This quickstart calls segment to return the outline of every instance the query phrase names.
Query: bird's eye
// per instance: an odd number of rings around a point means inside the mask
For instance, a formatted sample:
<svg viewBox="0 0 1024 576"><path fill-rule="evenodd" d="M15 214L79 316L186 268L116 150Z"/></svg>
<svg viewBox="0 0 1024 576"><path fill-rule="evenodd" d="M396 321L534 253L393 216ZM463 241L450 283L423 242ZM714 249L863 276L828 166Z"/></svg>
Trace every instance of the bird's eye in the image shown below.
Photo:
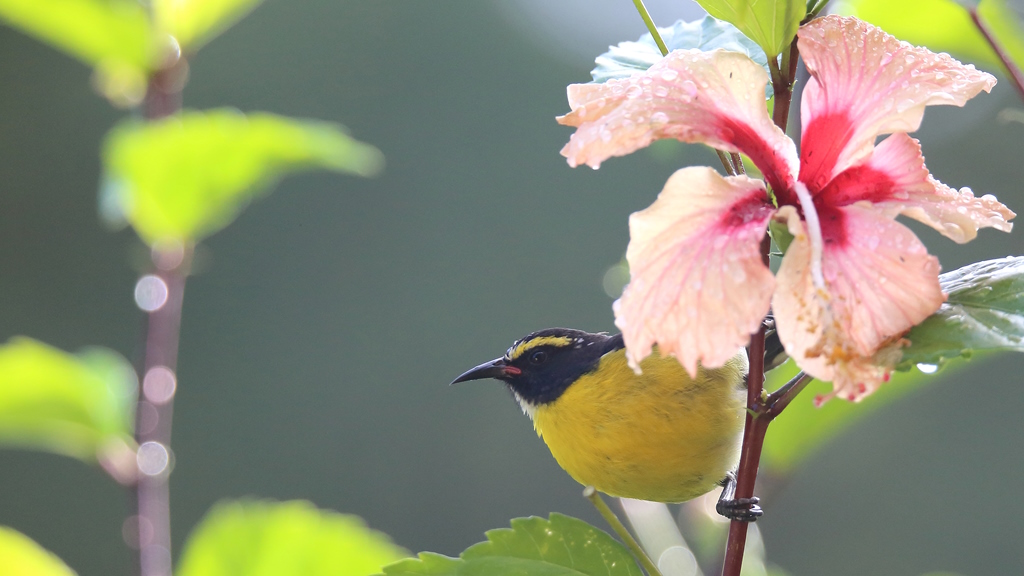
<svg viewBox="0 0 1024 576"><path fill-rule="evenodd" d="M530 355L529 360L532 364L542 364L547 360L548 356L547 352L540 350L536 351Z"/></svg>

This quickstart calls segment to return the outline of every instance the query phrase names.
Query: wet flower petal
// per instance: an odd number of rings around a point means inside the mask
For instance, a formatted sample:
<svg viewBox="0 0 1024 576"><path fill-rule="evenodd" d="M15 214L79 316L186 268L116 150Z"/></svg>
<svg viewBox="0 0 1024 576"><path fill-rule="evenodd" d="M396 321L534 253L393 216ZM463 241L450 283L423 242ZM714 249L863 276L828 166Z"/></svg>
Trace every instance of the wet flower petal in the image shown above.
<svg viewBox="0 0 1024 576"><path fill-rule="evenodd" d="M780 337L788 352L802 369L820 379L833 382L835 390L840 396L858 398L874 389L884 378L887 368L899 358L897 347L902 334L935 311L945 299L938 282L939 263L909 229L863 203L832 210L823 217L824 252L822 262L825 290L816 288L811 278L810 264L811 252L803 224L793 207L784 207L778 214L786 219L794 239L787 252L777 275L777 288L772 304Z"/></svg>
<svg viewBox="0 0 1024 576"><path fill-rule="evenodd" d="M676 50L647 70L622 79L613 79L601 84L577 84L568 86L568 96L571 112L557 119L562 124L578 128L561 152L572 166L586 164L596 168L608 157L625 155L648 145L656 139L673 138L686 142L701 142L722 150L745 153L767 177L773 189L788 189L796 170L797 157L794 143L771 122L766 109L764 92L768 79L766 71L743 54L718 50L703 52L695 50Z"/></svg>
<svg viewBox="0 0 1024 576"><path fill-rule="evenodd" d="M971 189L966 187L956 190L930 177L928 178L934 189L930 194L915 195L901 203L892 203L900 212L934 228L944 235L959 243L965 243L975 238L979 228L990 227L1006 232L1011 232L1013 224L1009 222L1016 214L990 194L976 197Z"/></svg>
<svg viewBox="0 0 1024 576"><path fill-rule="evenodd" d="M802 94L801 179L813 193L821 190L831 179L869 154L878 135L896 132L912 132L918 129L926 106L943 104L960 106L983 90L988 91L996 84L993 76L957 61L944 53L938 54L900 41L877 28L854 18L834 16L814 20L801 28L798 43L801 55L812 76Z"/></svg>
<svg viewBox="0 0 1024 576"><path fill-rule="evenodd" d="M721 366L747 342L767 312L775 282L771 273L761 260L759 245L774 209L769 202L763 182L742 176L724 178L709 167L692 167L677 171L670 179L654 204L630 217L631 239L627 253L632 279L615 307L616 324L622 331L631 364L635 366L658 344L661 354L674 354L690 374L695 374L698 362L709 367Z"/></svg>
<svg viewBox="0 0 1024 576"><path fill-rule="evenodd" d="M903 214L927 224L957 242L964 243L976 237L979 228L991 227L1008 232L1013 228L1009 221L1016 215L991 194L977 198L969 188L954 190L931 177L926 169L919 142L903 133L897 133L883 140L864 163L846 170L835 178L820 194L819 201L835 206L843 206L859 201L867 201L891 216Z"/></svg>

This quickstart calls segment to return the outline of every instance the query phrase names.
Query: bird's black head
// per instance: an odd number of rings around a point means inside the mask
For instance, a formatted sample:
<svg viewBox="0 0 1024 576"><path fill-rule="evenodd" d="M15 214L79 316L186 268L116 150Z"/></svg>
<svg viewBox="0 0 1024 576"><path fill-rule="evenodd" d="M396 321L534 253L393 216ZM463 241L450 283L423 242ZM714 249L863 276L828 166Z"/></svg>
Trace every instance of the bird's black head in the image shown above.
<svg viewBox="0 0 1024 576"><path fill-rule="evenodd" d="M596 334L572 329L552 328L532 333L515 342L502 357L469 370L454 380L452 384L477 379L494 378L505 382L521 401L534 406L554 401L574 382L582 375L596 369L601 357L606 353L623 348L622 335L609 336L603 333Z"/></svg>

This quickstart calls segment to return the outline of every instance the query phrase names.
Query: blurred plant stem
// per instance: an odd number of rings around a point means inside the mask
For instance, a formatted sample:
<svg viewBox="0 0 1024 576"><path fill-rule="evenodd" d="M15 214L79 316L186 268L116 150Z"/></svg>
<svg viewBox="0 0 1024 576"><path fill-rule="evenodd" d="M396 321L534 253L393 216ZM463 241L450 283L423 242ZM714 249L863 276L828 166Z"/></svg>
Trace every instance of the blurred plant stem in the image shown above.
<svg viewBox="0 0 1024 576"><path fill-rule="evenodd" d="M134 523L138 553L138 573L142 576L170 576L172 547L168 480L173 464L173 456L170 448L173 407L182 308L185 284L190 268L193 251L191 246L169 244L152 247L152 259L155 270L149 275L162 282L165 293L164 302L155 308L149 307L144 348L145 356L136 415L136 439L139 445L137 495L137 516ZM155 121L176 114L181 111L181 91L187 78L187 63L175 46L163 67L152 74L142 106L145 119ZM146 462L151 456L154 462Z"/></svg>
<svg viewBox="0 0 1024 576"><path fill-rule="evenodd" d="M617 534L649 576L663 576L651 559L625 526L608 506L593 486L587 486L583 492L583 496L589 500Z"/></svg>
<svg viewBox="0 0 1024 576"><path fill-rule="evenodd" d="M697 560L683 537L676 519L671 513L666 504L626 498L619 498L619 502L634 533L649 557L661 572L663 576L702 576Z"/></svg>
<svg viewBox="0 0 1024 576"><path fill-rule="evenodd" d="M1024 100L1024 74L1013 61L1002 45L995 37L991 30L978 12L976 7L971 7L967 9L973 22L998 57L1008 73L1022 100Z"/></svg>

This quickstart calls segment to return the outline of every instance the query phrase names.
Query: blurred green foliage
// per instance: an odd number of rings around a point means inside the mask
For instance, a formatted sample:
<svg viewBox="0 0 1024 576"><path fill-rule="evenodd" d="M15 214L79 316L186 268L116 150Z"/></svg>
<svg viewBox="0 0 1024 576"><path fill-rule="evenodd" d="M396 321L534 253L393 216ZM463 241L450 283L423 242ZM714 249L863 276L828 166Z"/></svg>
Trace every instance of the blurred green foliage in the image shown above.
<svg viewBox="0 0 1024 576"><path fill-rule="evenodd" d="M266 113L243 114L230 108L204 112L191 111L155 122L143 123L129 120L114 128L108 136L103 153L105 172L104 186L105 207L127 220L148 244L164 241L190 242L199 240L227 226L251 199L263 192L286 173L307 168L318 168L367 176L379 171L384 161L378 149L350 138L340 126L323 122L294 120Z"/></svg>
<svg viewBox="0 0 1024 576"><path fill-rule="evenodd" d="M152 0L150 10L136 0L0 0L0 17L14 27L56 47L94 68L94 83L99 91L113 103L120 106L132 106L138 104L145 94L148 73L161 67L167 57L177 58L179 51L194 52L257 5L262 0Z"/></svg>
<svg viewBox="0 0 1024 576"><path fill-rule="evenodd" d="M700 5L705 8L710 15L730 23L735 26L764 50L769 59L773 59L789 46L795 36L800 23L806 14L807 7L804 0L696 0Z"/></svg>
<svg viewBox="0 0 1024 576"><path fill-rule="evenodd" d="M371 530L357 517L321 510L304 501L277 502L241 500L218 503L195 529L185 545L176 576L365 576L379 572L383 566L409 555L406 551L392 543L384 534Z"/></svg>
<svg viewBox="0 0 1024 576"><path fill-rule="evenodd" d="M229 27L258 5L263 0L151 0L153 15L158 28L176 39L184 52L194 52L211 39Z"/></svg>
<svg viewBox="0 0 1024 576"><path fill-rule="evenodd" d="M137 103L144 94L146 77L156 58L157 46L152 26L144 5L134 0L0 0L0 17L16 28L54 46L94 68L96 72L94 80L100 92L112 100L124 104Z"/></svg>
<svg viewBox="0 0 1024 576"><path fill-rule="evenodd" d="M124 358L112 351L98 348L87 349L77 355L68 354L32 339L18 337L0 347L0 444L45 450L78 458L90 462L109 457L122 457L126 447L134 443L132 436L136 383L133 370Z"/></svg>
<svg viewBox="0 0 1024 576"><path fill-rule="evenodd" d="M57 557L20 532L4 526L0 526L0 572L5 576L74 576L75 572L70 569Z"/></svg>
<svg viewBox="0 0 1024 576"><path fill-rule="evenodd" d="M423 575L496 576L513 576L525 574L537 574L549 576L643 576L641 570L625 547L606 533L580 520L559 514L551 514L549 519L535 517L512 519L511 528L491 530L486 533L487 541L479 543L467 549L456 559L432 553L421 553L418 558L408 559L386 567L383 572L388 576Z"/></svg>
<svg viewBox="0 0 1024 576"><path fill-rule="evenodd" d="M954 0L905 0L898 2L883 0L853 0L839 4L844 12L881 27L892 35L916 45L923 45L936 52L947 52L990 70L1003 70L998 57L971 19L969 12L964 5ZM1019 69L1024 65L1024 33L1019 16L1004 0L982 0L975 8Z"/></svg>
<svg viewBox="0 0 1024 576"><path fill-rule="evenodd" d="M801 463L813 455L829 441L878 408L886 405L904 396L927 382L929 376L916 371L907 373L898 372L893 374L891 380L878 388L874 393L857 403L837 399L820 404L816 399L831 392L831 383L812 382L771 424L764 443L761 460L762 467L776 473L790 473ZM775 390L799 371L791 361L783 366L769 373L766 383L766 389Z"/></svg>

